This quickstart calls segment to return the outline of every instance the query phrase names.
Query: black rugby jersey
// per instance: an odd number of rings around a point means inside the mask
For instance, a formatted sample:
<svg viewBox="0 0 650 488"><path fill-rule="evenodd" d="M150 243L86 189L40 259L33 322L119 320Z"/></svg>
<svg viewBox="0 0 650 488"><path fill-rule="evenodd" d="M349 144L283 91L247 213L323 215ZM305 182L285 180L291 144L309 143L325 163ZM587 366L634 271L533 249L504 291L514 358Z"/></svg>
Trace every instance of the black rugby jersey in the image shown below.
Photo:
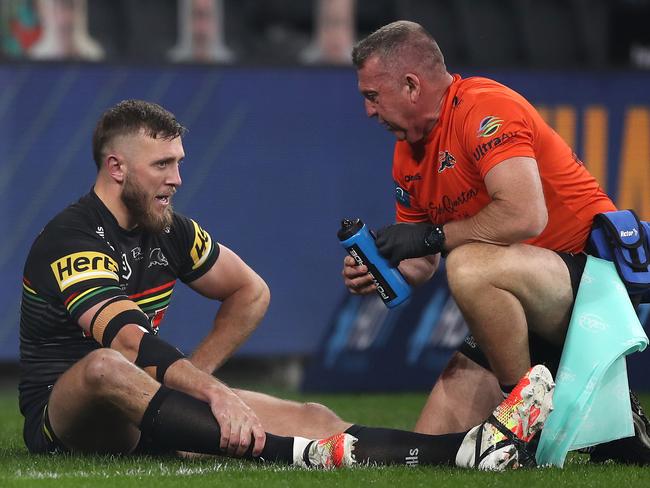
<svg viewBox="0 0 650 488"><path fill-rule="evenodd" d="M114 217L93 190L76 203L68 207L50 221L36 239L29 253L24 270L20 325L20 355L21 377L19 387L20 408L23 414L32 399L36 400L67 369L84 356L101 345L84 333L77 321L82 314L94 305L110 297L129 296L150 319L151 332L156 333L170 301L177 278L186 283L195 280L209 270L218 257L219 247L197 223L175 212L171 226L159 234L152 234L137 228L130 231L121 228Z"/></svg>

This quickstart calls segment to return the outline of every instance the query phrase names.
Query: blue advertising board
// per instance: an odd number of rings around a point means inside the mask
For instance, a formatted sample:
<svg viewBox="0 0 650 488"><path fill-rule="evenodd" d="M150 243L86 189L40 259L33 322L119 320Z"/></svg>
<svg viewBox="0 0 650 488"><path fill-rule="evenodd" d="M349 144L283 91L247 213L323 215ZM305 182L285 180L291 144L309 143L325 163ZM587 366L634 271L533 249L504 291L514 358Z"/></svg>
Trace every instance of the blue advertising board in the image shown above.
<svg viewBox="0 0 650 488"><path fill-rule="evenodd" d="M321 346L308 362L301 388L306 391L413 391L430 389L453 353L463 342L468 332L468 327L448 288L442 267L430 282L416 289L410 301L393 309L388 309L378 296L346 296L323 336ZM650 383L644 370L650 361L650 355L646 353L636 353L626 357L631 388L645 390L650 389ZM650 330L650 304L642 304L638 313L640 321L646 331Z"/></svg>
<svg viewBox="0 0 650 488"><path fill-rule="evenodd" d="M106 108L125 98L140 98L158 102L176 114L189 131L184 140L187 157L182 170L183 183L174 202L177 210L197 220L216 240L234 250L268 282L273 296L268 314L239 354L247 355L308 355L317 351L345 295L340 276L343 252L335 236L342 217L360 217L374 228L393 221L394 203L390 170L393 136L366 117L352 68L251 68L195 66L130 67L109 65L48 64L0 65L0 209L4 231L0 240L0 360L17 360L22 265L34 238L49 218L90 189L95 175L90 139L96 120ZM480 73L512 86L536 104L557 132L570 141L597 178L621 206L633 206L644 219L650 219L650 143L650 73L618 72L588 73L534 73L512 72ZM188 353L209 329L218 304L200 298L179 284L161 329L161 335Z"/></svg>

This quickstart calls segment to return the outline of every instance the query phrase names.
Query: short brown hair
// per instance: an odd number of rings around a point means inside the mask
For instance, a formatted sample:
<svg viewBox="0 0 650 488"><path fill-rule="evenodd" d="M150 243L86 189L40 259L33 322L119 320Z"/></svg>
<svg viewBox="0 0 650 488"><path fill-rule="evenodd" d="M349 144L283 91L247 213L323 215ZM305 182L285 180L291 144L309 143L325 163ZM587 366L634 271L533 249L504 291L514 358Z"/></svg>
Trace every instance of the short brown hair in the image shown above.
<svg viewBox="0 0 650 488"><path fill-rule="evenodd" d="M376 55L380 60L388 65L393 65L405 61L409 62L417 60L421 65L434 71L442 69L446 70L443 54L435 40L421 25L414 22L401 20L383 26L360 41L354 47L352 53L352 60L357 69L361 69L369 58Z"/></svg>
<svg viewBox="0 0 650 488"><path fill-rule="evenodd" d="M101 167L105 147L114 137L132 134L144 129L147 135L153 138L173 139L183 135L187 129L178 122L173 114L157 104L140 100L124 100L104 112L96 125L93 135L93 156L98 172Z"/></svg>

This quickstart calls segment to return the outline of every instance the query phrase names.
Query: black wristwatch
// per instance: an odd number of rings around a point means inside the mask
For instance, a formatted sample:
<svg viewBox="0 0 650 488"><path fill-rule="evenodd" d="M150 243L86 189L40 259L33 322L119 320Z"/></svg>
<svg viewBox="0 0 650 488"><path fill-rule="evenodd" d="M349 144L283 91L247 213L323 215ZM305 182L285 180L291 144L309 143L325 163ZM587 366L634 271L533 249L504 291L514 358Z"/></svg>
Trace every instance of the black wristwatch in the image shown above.
<svg viewBox="0 0 650 488"><path fill-rule="evenodd" d="M446 237L444 233L443 226L434 226L430 233L426 235L424 241L426 246L431 250L431 254L444 253L444 245Z"/></svg>

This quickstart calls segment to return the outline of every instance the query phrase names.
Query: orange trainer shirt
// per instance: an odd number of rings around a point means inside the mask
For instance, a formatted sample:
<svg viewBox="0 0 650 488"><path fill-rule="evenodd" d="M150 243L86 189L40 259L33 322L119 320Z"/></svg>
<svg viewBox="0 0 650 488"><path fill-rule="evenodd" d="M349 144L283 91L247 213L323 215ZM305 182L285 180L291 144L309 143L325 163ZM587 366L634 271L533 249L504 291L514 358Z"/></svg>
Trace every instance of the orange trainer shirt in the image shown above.
<svg viewBox="0 0 650 488"><path fill-rule="evenodd" d="M496 164L513 157L531 157L537 161L548 212L548 224L540 235L524 242L537 246L564 252L578 252L583 250L595 214L616 209L614 205L570 148L553 129L547 125L532 105L516 92L492 80L478 77L463 79L456 74L445 96L439 121L423 143L412 145L404 141L397 141L394 154L393 175L396 185L396 209L397 222L418 222L429 221L439 225L475 215L491 201L484 183L484 177Z"/></svg>

